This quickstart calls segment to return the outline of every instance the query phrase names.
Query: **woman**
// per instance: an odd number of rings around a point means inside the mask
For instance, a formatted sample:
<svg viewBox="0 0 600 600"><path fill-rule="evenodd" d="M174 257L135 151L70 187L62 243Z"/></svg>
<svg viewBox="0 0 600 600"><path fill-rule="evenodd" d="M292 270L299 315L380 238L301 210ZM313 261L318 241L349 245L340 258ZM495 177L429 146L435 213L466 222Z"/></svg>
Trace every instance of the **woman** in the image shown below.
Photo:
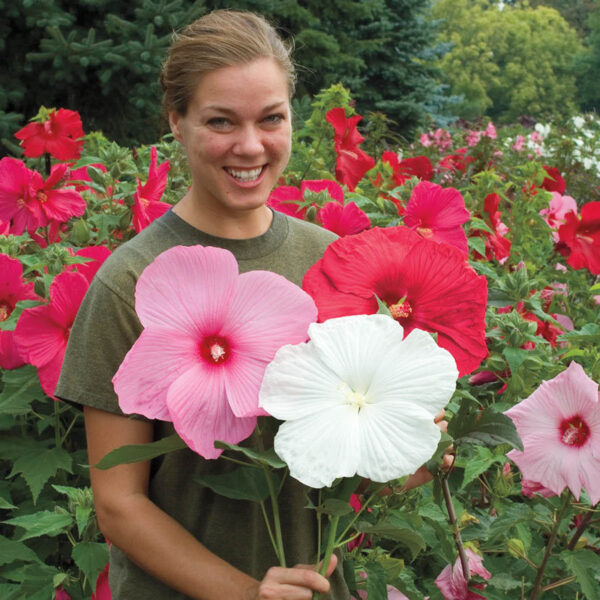
<svg viewBox="0 0 600 600"><path fill-rule="evenodd" d="M273 270L297 284L335 236L321 228L272 212L265 204L289 159L291 140L290 98L295 83L290 54L272 27L262 18L250 13L218 10L189 25L175 40L162 72L164 102L173 134L187 154L192 181L189 191L170 211L112 254L92 283L73 327L56 395L84 406L90 465L96 464L106 453L123 445L149 442L174 432L170 423L126 417L121 412L110 380L142 330L134 309L135 283L141 272L157 255L175 245L201 245L225 248L234 253L242 272L255 269ZM227 461L206 461L186 448L148 463L136 463L102 471L91 468L91 478L99 524L111 546L110 584L114 600L203 598L234 600L311 598L313 591L328 592L330 582L309 566L271 568L276 560L257 504L225 499L193 482L195 475L228 471ZM290 564L311 562L317 547L314 513L305 509L305 488L289 479L281 492L282 523ZM329 572L333 599L350 597L334 560Z"/></svg>

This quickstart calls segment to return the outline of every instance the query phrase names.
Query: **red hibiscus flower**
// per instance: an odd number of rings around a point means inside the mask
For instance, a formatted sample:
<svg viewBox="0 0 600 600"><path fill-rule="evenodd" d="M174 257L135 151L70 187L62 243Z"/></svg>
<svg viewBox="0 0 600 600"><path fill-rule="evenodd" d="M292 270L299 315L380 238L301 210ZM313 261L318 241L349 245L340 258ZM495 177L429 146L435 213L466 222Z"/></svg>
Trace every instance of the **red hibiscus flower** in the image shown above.
<svg viewBox="0 0 600 600"><path fill-rule="evenodd" d="M92 594L90 600L111 600L112 596L111 591L109 585L109 564L108 562L104 569L99 575L96 582L95 593Z"/></svg>
<svg viewBox="0 0 600 600"><path fill-rule="evenodd" d="M334 147L338 156L335 170L337 180L347 187L352 192L366 173L375 165L375 161L362 150L358 146L364 139L357 129L356 125L362 118L359 114L346 119L344 108L333 108L326 115L326 120L334 127Z"/></svg>
<svg viewBox="0 0 600 600"><path fill-rule="evenodd" d="M579 217L571 211L564 216L566 222L558 229L559 241L557 248L567 258L567 262L572 268L577 269L587 268L594 275L600 275L600 202L590 202L582 206Z"/></svg>
<svg viewBox="0 0 600 600"><path fill-rule="evenodd" d="M469 163L473 162L473 158L467 155L466 156L467 148L463 147L456 150L455 153L445 156L439 161L437 166L439 170L459 171L464 173Z"/></svg>
<svg viewBox="0 0 600 600"><path fill-rule="evenodd" d="M4 254L0 254L0 322L4 322L9 318L17 303L22 300L42 300L35 294L33 283L27 283L22 278L22 266L19 260L10 257ZM13 340L14 331L4 330L0 332L0 368L11 369L17 368L25 364L16 347Z"/></svg>
<svg viewBox="0 0 600 600"><path fill-rule="evenodd" d="M60 223L68 221L72 216L80 216L84 213L86 205L80 194L70 187L58 187L63 180L69 165L63 164L53 166L49 177L45 182L39 173L28 169L21 160L10 158L3 158L0 162L0 221L11 221L10 233L20 235L26 230L31 234L39 227L43 227L54 221Z"/></svg>
<svg viewBox="0 0 600 600"><path fill-rule="evenodd" d="M343 205L336 202L328 202L318 212L317 217L323 227L335 233L341 237L358 233L367 229L372 225L368 217L353 201Z"/></svg>
<svg viewBox="0 0 600 600"><path fill-rule="evenodd" d="M456 247L464 253L468 255L468 248L466 235L461 225L469 220L471 214L466 210L463 196L455 188L443 188L436 184L425 181L421 181L413 190L405 211L404 224L423 237L429 238L439 243L447 243Z"/></svg>
<svg viewBox="0 0 600 600"><path fill-rule="evenodd" d="M328 247L323 256L307 273L302 286L314 299L318 309L320 322L338 316L375 313L378 309L376 296L387 305L393 317L403 326L405 336L415 328L437 333L438 344L454 356L461 376L477 368L487 353L485 338L485 316L487 296L487 282L484 276L478 276L465 260L464 255L454 247L433 242L404 227L377 228L337 240Z"/></svg>
<svg viewBox="0 0 600 600"><path fill-rule="evenodd" d="M157 167L157 152L155 147L151 147L151 159L147 181L143 186L138 178L137 183L137 189L134 195L134 204L132 209L133 215L132 223L135 230L138 233L153 221L161 216L171 208L171 204L159 201L165 189L167 181L167 177L170 167L169 161L164 161L161 165Z"/></svg>
<svg viewBox="0 0 600 600"><path fill-rule="evenodd" d="M398 156L395 152L387 151L382 154L382 161L390 164L393 168L393 175L395 183L399 186L403 185L406 180L414 176L427 181L431 180L433 176L433 169L430 159L424 156L420 156L404 159L399 161Z"/></svg>
<svg viewBox="0 0 600 600"><path fill-rule="evenodd" d="M486 196L484 200L484 211L487 215L486 222L494 232L493 234L482 230L473 233L471 237L477 237L481 236L485 238L486 259L491 260L494 256L500 264L504 264L510 256L511 241L504 236L509 230L507 226L502 222L500 218L502 214L498 209L500 198L497 194L493 193ZM475 256L480 256L477 252Z"/></svg>
<svg viewBox="0 0 600 600"><path fill-rule="evenodd" d="M29 123L15 134L16 138L20 140L26 157L36 158L46 153L61 161L77 160L80 156L82 151L84 133L80 116L78 112L61 108L50 112L47 121Z"/></svg>
<svg viewBox="0 0 600 600"><path fill-rule="evenodd" d="M86 265L79 271L65 271L56 276L49 289L50 300L47 304L24 310L17 323L14 339L20 353L28 363L36 366L42 389L47 395L54 398L54 392L59 376L70 331L75 317L95 271ZM97 253L101 256L106 252L101 251Z"/></svg>
<svg viewBox="0 0 600 600"><path fill-rule="evenodd" d="M332 200L341 205L344 205L344 195L343 190L337 182L329 180L307 180L302 181L300 189L293 186L279 186L272 191L267 201L267 205L275 210L296 218L305 219L308 206L304 202L304 194L307 189L317 193L323 191L327 191Z"/></svg>
<svg viewBox="0 0 600 600"><path fill-rule="evenodd" d="M562 194L566 191L566 184L562 176L557 168L544 165L544 168L548 175L544 179L540 187L546 190L546 191L555 192Z"/></svg>

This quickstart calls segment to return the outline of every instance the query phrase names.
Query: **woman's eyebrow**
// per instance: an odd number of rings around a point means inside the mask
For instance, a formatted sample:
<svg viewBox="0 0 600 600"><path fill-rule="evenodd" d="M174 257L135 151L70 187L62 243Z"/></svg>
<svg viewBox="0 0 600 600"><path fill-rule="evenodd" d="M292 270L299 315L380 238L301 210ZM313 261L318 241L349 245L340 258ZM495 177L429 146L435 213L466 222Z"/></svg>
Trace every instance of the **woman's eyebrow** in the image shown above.
<svg viewBox="0 0 600 600"><path fill-rule="evenodd" d="M224 113L233 115L236 114L236 111L227 107L218 105L208 105L204 107L203 106L203 110L211 110ZM269 112L278 109L286 104L286 100L282 100L271 104L263 108L261 112Z"/></svg>

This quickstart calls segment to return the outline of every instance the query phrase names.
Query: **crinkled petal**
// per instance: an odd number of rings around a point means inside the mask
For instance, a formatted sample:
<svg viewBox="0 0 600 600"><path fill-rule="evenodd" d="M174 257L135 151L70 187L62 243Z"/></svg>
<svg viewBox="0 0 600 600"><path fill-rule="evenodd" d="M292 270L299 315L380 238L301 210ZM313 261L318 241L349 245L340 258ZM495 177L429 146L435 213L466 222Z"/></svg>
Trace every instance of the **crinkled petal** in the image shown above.
<svg viewBox="0 0 600 600"><path fill-rule="evenodd" d="M15 329L14 341L21 356L29 363L37 367L42 367L53 359L55 355L66 347L65 328L49 317L49 305L43 305L24 310L20 316Z"/></svg>
<svg viewBox="0 0 600 600"><path fill-rule="evenodd" d="M196 336L213 335L219 332L225 319L238 274L238 265L232 253L225 249L199 246L176 246L160 254L143 272L139 278L136 289L136 311L144 328L155 325L161 328L166 328Z"/></svg>
<svg viewBox="0 0 600 600"><path fill-rule="evenodd" d="M261 384L268 361L259 359L232 351L232 355L227 363L225 377L226 394L233 413L238 417L261 416L267 415L266 411L259 407L259 392Z"/></svg>
<svg viewBox="0 0 600 600"><path fill-rule="evenodd" d="M221 366L210 370L200 363L196 365L178 377L168 390L167 405L176 431L191 449L207 459L217 458L223 451L214 447L214 441L219 440L236 444L250 436L256 425L256 417L239 418L234 415L226 398L224 370Z"/></svg>
<svg viewBox="0 0 600 600"><path fill-rule="evenodd" d="M275 451L288 465L292 477L313 488L328 486L338 477L350 477L356 474L360 453L358 410L347 404L327 408L298 420L289 421L281 425L275 437Z"/></svg>
<svg viewBox="0 0 600 600"><path fill-rule="evenodd" d="M190 369L200 360L197 340L189 336L179 334L175 335L169 330L145 329L128 352L113 379L114 388L118 396L120 409L124 412L143 415L151 419L171 421L167 407L167 393L170 386L181 374Z"/></svg>

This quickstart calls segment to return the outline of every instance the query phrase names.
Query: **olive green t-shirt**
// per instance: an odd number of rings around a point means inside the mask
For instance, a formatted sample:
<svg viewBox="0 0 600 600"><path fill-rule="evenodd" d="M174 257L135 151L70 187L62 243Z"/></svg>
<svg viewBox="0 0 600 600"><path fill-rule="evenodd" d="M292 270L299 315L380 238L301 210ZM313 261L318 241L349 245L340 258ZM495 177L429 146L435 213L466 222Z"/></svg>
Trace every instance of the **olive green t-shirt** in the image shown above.
<svg viewBox="0 0 600 600"><path fill-rule="evenodd" d="M236 240L217 238L196 229L170 211L112 254L97 273L81 306L71 332L56 395L71 402L121 414L111 381L124 357L143 330L135 312L134 299L136 281L143 270L157 255L176 245L190 246L198 244L228 249L235 255L241 272L260 269L276 272L299 286L305 273L321 256L325 248L337 236L319 227L275 212L272 224L265 234L252 239ZM152 460L149 498L180 523L211 551L242 571L260 580L269 567L277 563L258 503L227 499L194 482L194 476L210 473L222 473L236 467L224 459L206 460L186 448ZM317 542L316 513L305 508L307 489L289 476L281 492L279 501L287 564L314 563ZM169 588L137 567L113 544L111 548L109 577L113 600L184 600L185 596ZM339 570L331 577L333 599L340 600L350 597ZM159 439L175 432L171 423L154 421L154 438ZM170 306L163 306L166 314Z"/></svg>

